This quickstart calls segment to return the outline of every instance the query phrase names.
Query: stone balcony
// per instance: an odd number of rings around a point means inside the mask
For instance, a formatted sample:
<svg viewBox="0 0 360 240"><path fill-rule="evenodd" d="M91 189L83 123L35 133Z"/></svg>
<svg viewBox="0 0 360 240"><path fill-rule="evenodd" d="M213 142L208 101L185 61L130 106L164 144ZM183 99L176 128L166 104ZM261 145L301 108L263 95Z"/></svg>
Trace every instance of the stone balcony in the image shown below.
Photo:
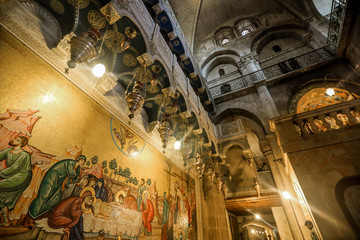
<svg viewBox="0 0 360 240"><path fill-rule="evenodd" d="M292 114L272 119L270 122L271 129L275 132L281 142L284 152L293 152L322 146L354 141L360 139L360 99L353 99L355 100L329 106L320 109L298 114Z"/></svg>
<svg viewBox="0 0 360 240"><path fill-rule="evenodd" d="M306 69L308 69L318 65L318 64L327 62L333 58L333 54L327 50L327 47L323 47L301 55L276 64L262 69L260 70L240 77L235 74L229 74L223 77L222 82L216 79L216 86L212 83L209 89L212 97L216 103L219 103L233 99L249 92L254 86L256 82L266 80L267 82L271 82L298 72L302 72Z"/></svg>

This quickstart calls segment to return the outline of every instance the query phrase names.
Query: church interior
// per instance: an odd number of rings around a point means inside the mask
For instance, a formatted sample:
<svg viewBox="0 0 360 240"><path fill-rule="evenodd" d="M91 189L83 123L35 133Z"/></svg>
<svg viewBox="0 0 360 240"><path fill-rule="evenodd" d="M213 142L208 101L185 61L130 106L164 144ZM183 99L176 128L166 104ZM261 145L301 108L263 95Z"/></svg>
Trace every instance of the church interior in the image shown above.
<svg viewBox="0 0 360 240"><path fill-rule="evenodd" d="M9 240L121 240L360 240L360 0L38 0L0 0L0 225L0 239Z"/></svg>

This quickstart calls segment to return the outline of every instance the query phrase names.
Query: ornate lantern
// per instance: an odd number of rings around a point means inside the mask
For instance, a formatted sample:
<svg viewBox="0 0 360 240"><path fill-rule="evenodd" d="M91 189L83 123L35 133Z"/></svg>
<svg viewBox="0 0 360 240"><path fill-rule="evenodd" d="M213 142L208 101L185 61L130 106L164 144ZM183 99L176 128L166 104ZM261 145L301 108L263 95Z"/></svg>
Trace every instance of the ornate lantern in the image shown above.
<svg viewBox="0 0 360 240"><path fill-rule="evenodd" d="M128 115L130 119L130 120L134 117L134 113L142 107L144 103L145 95L144 82L140 81L135 81L133 88L134 89L130 92L126 91L126 100L130 114Z"/></svg>
<svg viewBox="0 0 360 240"><path fill-rule="evenodd" d="M159 133L163 144L162 146L164 150L163 149L163 153L165 153L165 150L167 146L167 144L172 133L172 129L170 128L170 124L169 120L170 118L169 114L165 113L162 116L161 123L160 121L160 126L158 130Z"/></svg>
<svg viewBox="0 0 360 240"><path fill-rule="evenodd" d="M98 53L95 47L96 44L99 40L101 36L100 32L95 28L91 28L88 32L84 32L79 36L73 37L71 40L71 60L67 62L68 67L70 68L74 68L76 67L76 63L82 63L80 62L90 61L98 56Z"/></svg>

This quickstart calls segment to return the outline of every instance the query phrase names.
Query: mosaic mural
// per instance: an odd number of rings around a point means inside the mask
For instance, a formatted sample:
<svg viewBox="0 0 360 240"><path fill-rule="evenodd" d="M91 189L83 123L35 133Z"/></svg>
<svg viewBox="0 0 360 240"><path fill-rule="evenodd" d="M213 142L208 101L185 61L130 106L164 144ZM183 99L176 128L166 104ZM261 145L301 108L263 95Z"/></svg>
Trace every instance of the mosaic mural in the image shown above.
<svg viewBox="0 0 360 240"><path fill-rule="evenodd" d="M354 99L353 98L349 92L343 89L337 88L333 88L334 90L334 95L332 96L328 96L324 93L326 92L326 88L314 88L306 93L301 97L297 103L296 112L299 113L311 111L317 109L331 105L347 101Z"/></svg>
<svg viewBox="0 0 360 240"><path fill-rule="evenodd" d="M0 72L2 100L0 104L0 201L1 215L0 239L71 239L196 239L195 180L176 167L166 163L164 156L73 85L39 58L5 32L1 30L0 48L5 56L0 62Z"/></svg>

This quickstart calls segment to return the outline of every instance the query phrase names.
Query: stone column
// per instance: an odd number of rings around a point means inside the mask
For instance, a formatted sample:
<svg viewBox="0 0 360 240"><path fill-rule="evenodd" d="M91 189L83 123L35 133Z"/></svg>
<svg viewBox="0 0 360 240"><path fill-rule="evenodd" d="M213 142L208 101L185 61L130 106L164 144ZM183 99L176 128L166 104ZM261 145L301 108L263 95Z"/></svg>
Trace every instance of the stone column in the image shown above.
<svg viewBox="0 0 360 240"><path fill-rule="evenodd" d="M245 81L251 81L251 84L254 84L257 89L258 94L261 102L264 107L263 108L268 119L270 119L279 116L279 114L275 104L272 97L269 92L266 86L266 77L262 71L261 72L261 68L259 64L259 60L257 54L249 54L243 57L242 57L240 62L242 62L244 66L245 64L246 71L248 74L255 73L251 75L250 75L248 79L245 79Z"/></svg>
<svg viewBox="0 0 360 240"><path fill-rule="evenodd" d="M238 68L242 75L247 75L248 73L247 69L246 68L245 63L241 58L239 62L237 62L237 64Z"/></svg>
<svg viewBox="0 0 360 240"><path fill-rule="evenodd" d="M279 116L279 112L278 111L271 95L266 85L266 80L262 80L262 81L255 82L255 86L264 110L266 115L269 120L271 119Z"/></svg>
<svg viewBox="0 0 360 240"><path fill-rule="evenodd" d="M271 207L272 212L277 226L277 228L279 231L280 237L281 239L292 240L294 239L288 222L283 207Z"/></svg>
<svg viewBox="0 0 360 240"><path fill-rule="evenodd" d="M269 140L265 140L260 142L261 148L268 161L277 189L281 192L290 190L286 187L285 181L287 181L286 177L281 174L280 167L278 161L274 162L275 158L272 149L272 144L270 145ZM297 220L294 209L293 204L290 199L284 199L282 195L281 198L283 207L283 211L285 214L288 224L290 227L292 238L287 237L284 239L290 239L301 240L305 239L302 232L298 221ZM283 239L281 235L279 236ZM274 140L276 139L271 139ZM279 215L280 217L280 212Z"/></svg>

